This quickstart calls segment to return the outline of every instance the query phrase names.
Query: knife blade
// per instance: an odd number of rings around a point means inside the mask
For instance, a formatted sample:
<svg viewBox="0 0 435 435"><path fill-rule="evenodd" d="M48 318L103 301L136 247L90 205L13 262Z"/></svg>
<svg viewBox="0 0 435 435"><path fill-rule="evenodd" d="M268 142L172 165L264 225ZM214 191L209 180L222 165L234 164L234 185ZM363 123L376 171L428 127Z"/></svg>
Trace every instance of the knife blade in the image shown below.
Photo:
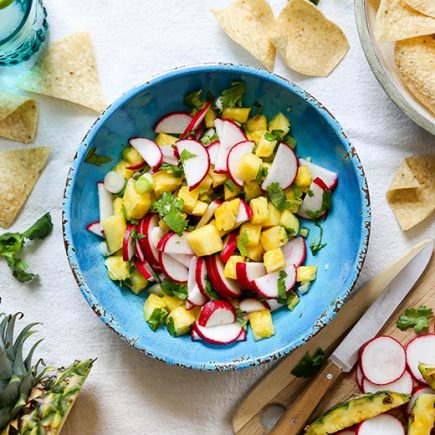
<svg viewBox="0 0 435 435"><path fill-rule="evenodd" d="M385 324L403 299L407 295L424 271L428 264L433 253L434 246L433 239L421 252L414 257L390 283L346 336L328 360L326 364L311 383L304 390L298 398L283 415L272 431L272 435L295 435L301 432L312 413L328 391L332 388L343 373L351 370L357 360L359 348L367 341L375 336Z"/></svg>

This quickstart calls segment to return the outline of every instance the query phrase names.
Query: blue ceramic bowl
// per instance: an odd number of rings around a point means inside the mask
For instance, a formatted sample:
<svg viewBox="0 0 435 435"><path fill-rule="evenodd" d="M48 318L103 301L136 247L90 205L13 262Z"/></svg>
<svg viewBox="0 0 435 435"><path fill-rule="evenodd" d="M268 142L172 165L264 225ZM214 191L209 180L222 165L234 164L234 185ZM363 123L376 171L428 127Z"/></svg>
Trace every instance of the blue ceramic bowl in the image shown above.
<svg viewBox="0 0 435 435"><path fill-rule="evenodd" d="M171 364L202 370L233 370L258 365L282 357L308 340L334 317L351 292L361 269L367 250L370 226L370 210L368 189L361 162L339 124L322 104L296 85L267 72L244 66L221 64L212 64L178 69L133 88L112 104L90 129L80 146L67 178L63 214L65 244L70 265L85 299L102 321L118 333L125 341L150 356ZM318 265L318 278L293 313L284 308L274 312L275 336L255 343L250 331L246 341L226 346L213 346L191 341L190 336L174 338L168 334L165 327L153 333L143 319L143 305L147 292L137 297L128 290L121 289L109 279L101 256L98 250L99 239L85 229L87 223L98 220L98 203L96 185L111 168L111 163L100 167L85 163L84 159L89 148L95 145L98 153L110 156L115 163L120 157L120 152L130 136L152 136L152 127L161 116L169 112L187 110L182 101L185 94L199 88L211 90L216 96L234 80L245 81L247 91L245 100L248 107L258 100L269 117L281 110L290 117L299 157L311 156L313 161L339 174L339 183L333 195L333 208L324 224L324 241L328 244L314 258L309 251L306 263ZM303 222L304 226L310 228L310 238L318 235L318 229L310 222Z"/></svg>

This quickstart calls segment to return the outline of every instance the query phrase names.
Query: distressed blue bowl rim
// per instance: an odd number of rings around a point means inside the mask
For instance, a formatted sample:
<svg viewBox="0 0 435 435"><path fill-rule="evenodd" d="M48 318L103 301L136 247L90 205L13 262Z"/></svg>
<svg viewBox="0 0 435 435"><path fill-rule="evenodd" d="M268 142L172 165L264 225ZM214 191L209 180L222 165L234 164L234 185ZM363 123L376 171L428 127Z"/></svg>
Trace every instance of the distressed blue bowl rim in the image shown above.
<svg viewBox="0 0 435 435"><path fill-rule="evenodd" d="M63 236L67 257L74 276L84 298L96 314L107 326L113 330L125 341L148 356L166 363L192 369L206 371L220 371L237 370L262 364L282 358L306 342L316 334L334 318L353 290L362 268L367 253L371 226L371 210L368 186L363 167L355 148L351 144L347 135L339 123L327 108L309 93L294 83L278 75L246 65L227 63L205 63L200 65L181 66L162 74L157 75L125 92L111 104L107 108L95 121L80 144L69 171L66 182L64 194L62 218ZM104 307L100 307L80 269L75 249L72 242L71 213L72 208L71 199L75 183L75 174L84 159L88 149L88 142L91 142L108 118L129 100L142 92L147 88L159 84L160 80L165 80L182 75L198 72L211 72L218 73L222 71L248 74L270 81L299 96L322 116L341 142L351 162L356 175L361 198L362 228L356 259L352 273L352 282L332 306L328 307L312 326L301 338L283 348L263 356L224 363L211 362L199 364L193 361L189 364L179 362L170 355L161 355L138 345L134 339L125 335L122 330L122 326L114 326L107 317L102 314Z"/></svg>

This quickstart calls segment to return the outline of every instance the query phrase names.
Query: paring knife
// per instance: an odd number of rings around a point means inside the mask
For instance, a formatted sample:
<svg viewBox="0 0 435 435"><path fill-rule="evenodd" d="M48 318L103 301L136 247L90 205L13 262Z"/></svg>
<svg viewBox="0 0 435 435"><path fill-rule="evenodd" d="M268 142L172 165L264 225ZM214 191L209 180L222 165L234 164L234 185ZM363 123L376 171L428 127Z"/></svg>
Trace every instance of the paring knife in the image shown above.
<svg viewBox="0 0 435 435"><path fill-rule="evenodd" d="M395 277L342 341L330 357L325 365L313 380L285 413L271 432L274 435L295 435L301 432L309 418L325 395L334 385L343 373L350 371L357 361L359 348L366 342L377 334L384 325L424 271L432 255L434 247L433 242L427 246Z"/></svg>

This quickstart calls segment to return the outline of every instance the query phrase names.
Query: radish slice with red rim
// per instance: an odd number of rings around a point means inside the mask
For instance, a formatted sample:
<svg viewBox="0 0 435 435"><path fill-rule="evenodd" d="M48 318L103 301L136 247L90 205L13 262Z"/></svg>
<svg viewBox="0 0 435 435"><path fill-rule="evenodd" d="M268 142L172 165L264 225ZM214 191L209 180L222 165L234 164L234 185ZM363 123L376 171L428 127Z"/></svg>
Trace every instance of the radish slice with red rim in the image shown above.
<svg viewBox="0 0 435 435"><path fill-rule="evenodd" d="M177 156L176 155L175 148L172 146L168 145L166 146L161 146L160 148L162 152L163 158L163 163L166 163L173 166L177 166L179 165L179 161Z"/></svg>
<svg viewBox="0 0 435 435"><path fill-rule="evenodd" d="M305 260L307 251L306 247L306 243L303 237L297 237L288 242L281 248L285 259L287 264L293 264L297 267L301 266Z"/></svg>
<svg viewBox="0 0 435 435"><path fill-rule="evenodd" d="M236 174L238 166L242 158L247 154L252 153L255 143L248 141L244 141L236 144L231 148L228 154L227 159L227 167L229 175L232 181L239 187L243 187L244 183Z"/></svg>
<svg viewBox="0 0 435 435"><path fill-rule="evenodd" d="M389 414L380 414L380 415L364 421L357 426L356 433L358 435L405 435L405 431L401 422L395 417Z"/></svg>
<svg viewBox="0 0 435 435"><path fill-rule="evenodd" d="M218 156L215 166L215 173L228 173L227 162L227 157L230 150L234 145L242 141L246 141L246 137L244 134L242 129L233 121L220 119L215 119L215 127L217 135L218 135L220 144Z"/></svg>
<svg viewBox="0 0 435 435"><path fill-rule="evenodd" d="M337 186L338 182L338 178L337 174L322 167L314 164L301 158L300 157L299 162L300 166L307 166L311 174L311 179L320 178L324 182L328 189L333 190Z"/></svg>
<svg viewBox="0 0 435 435"><path fill-rule="evenodd" d="M195 274L196 284L197 284L200 291L204 296L208 297L206 290L207 283L206 280L207 272L205 259L201 257L199 257L197 261Z"/></svg>
<svg viewBox="0 0 435 435"><path fill-rule="evenodd" d="M218 141L216 141L212 143L207 147L207 150L209 154L210 160L210 164L215 165L218 157L219 152L220 142Z"/></svg>
<svg viewBox="0 0 435 435"><path fill-rule="evenodd" d="M193 119L188 113L182 112L173 112L166 115L159 120L156 124L154 128L154 132L157 133L178 134L182 134Z"/></svg>
<svg viewBox="0 0 435 435"><path fill-rule="evenodd" d="M125 261L130 261L134 254L134 242L133 231L135 230L135 226L131 224L128 224L123 238L123 245L122 249L123 259Z"/></svg>
<svg viewBox="0 0 435 435"><path fill-rule="evenodd" d="M199 228L209 223L212 219L214 215L215 210L222 204L222 202L218 200L213 200L209 205L207 209L195 228Z"/></svg>
<svg viewBox="0 0 435 435"><path fill-rule="evenodd" d="M204 119L206 114L212 103L211 102L207 102L193 117L192 119L183 132L181 137L184 138L192 131L196 130L200 125Z"/></svg>
<svg viewBox="0 0 435 435"><path fill-rule="evenodd" d="M407 405L407 414L410 415L412 410L413 405L414 405L417 398L422 394L435 394L435 391L429 387L420 385L416 387L415 387L413 391L413 393L410 400Z"/></svg>
<svg viewBox="0 0 435 435"><path fill-rule="evenodd" d="M425 334L415 338L409 342L406 348L406 356L408 368L412 374L419 382L426 383L418 368L419 363L429 364L435 366L435 334Z"/></svg>
<svg viewBox="0 0 435 435"><path fill-rule="evenodd" d="M196 188L208 174L210 166L210 160L209 155L205 147L200 143L194 140L188 139L177 141L177 150L181 160L183 156L183 153L187 153L188 157L183 160L182 164L187 184L190 191Z"/></svg>
<svg viewBox="0 0 435 435"><path fill-rule="evenodd" d="M376 385L372 383L365 378L363 378L362 383L362 389L364 393L373 393L381 391L389 391L397 393L407 394L411 394L413 389L413 379L409 372L406 369L402 376L396 381L392 383L383 385Z"/></svg>
<svg viewBox="0 0 435 435"><path fill-rule="evenodd" d="M232 304L227 301L221 300L211 300L204 305L201 311L200 315L198 319L198 323L200 326L209 327L221 325L234 323L236 320L236 315L235 310Z"/></svg>
<svg viewBox="0 0 435 435"><path fill-rule="evenodd" d="M87 225L86 228L89 231L103 238L105 237L103 232L102 227L99 221L95 221Z"/></svg>
<svg viewBox="0 0 435 435"><path fill-rule="evenodd" d="M104 219L113 215L113 199L112 195L106 188L103 182L98 182L97 185L99 205L99 214L100 218L99 221L102 225Z"/></svg>
<svg viewBox="0 0 435 435"><path fill-rule="evenodd" d="M194 325L195 332L200 336L202 340L211 344L216 344L220 345L229 344L235 342L242 335L243 337L244 329L239 324L235 323L228 324L208 327L204 327L195 322Z"/></svg>
<svg viewBox="0 0 435 435"><path fill-rule="evenodd" d="M363 373L359 364L358 363L355 372L355 379L358 386L361 391L363 391L363 383L364 377Z"/></svg>
<svg viewBox="0 0 435 435"><path fill-rule="evenodd" d="M360 361L361 368L365 378L372 383L378 385L383 385L390 384L398 380L404 374L406 367L406 355L405 350L401 344L394 338L387 336L379 336L371 340L365 344L361 352Z"/></svg>
<svg viewBox="0 0 435 435"><path fill-rule="evenodd" d="M132 147L136 149L136 150L150 167L154 170L157 170L161 164L163 160L163 154L159 146L153 141L147 138L142 137L138 137L129 139L129 142Z"/></svg>

